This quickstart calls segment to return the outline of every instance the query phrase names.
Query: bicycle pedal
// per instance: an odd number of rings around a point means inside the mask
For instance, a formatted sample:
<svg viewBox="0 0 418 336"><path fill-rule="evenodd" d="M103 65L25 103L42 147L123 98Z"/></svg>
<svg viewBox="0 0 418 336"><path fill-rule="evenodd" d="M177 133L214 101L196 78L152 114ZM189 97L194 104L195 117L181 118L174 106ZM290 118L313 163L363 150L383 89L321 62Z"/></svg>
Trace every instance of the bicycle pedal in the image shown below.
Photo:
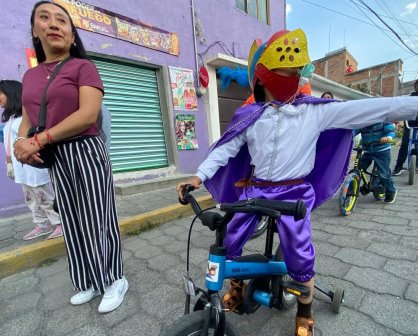
<svg viewBox="0 0 418 336"><path fill-rule="evenodd" d="M292 294L299 297L308 297L310 292L309 288L302 284L294 281L287 281L283 283L283 286L284 290L290 294Z"/></svg>

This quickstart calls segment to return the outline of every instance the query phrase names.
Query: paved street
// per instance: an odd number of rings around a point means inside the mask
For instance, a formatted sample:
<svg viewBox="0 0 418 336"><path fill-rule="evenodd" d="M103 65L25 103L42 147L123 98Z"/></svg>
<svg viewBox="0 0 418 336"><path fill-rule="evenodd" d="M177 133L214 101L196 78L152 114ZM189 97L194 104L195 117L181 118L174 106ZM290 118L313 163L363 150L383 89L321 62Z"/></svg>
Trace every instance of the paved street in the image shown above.
<svg viewBox="0 0 418 336"><path fill-rule="evenodd" d="M316 265L317 277L324 284L345 289L345 302L338 315L332 313L328 298L317 292L314 308L316 323L315 335L381 336L408 335L418 335L418 187L408 185L406 173L394 179L399 189L397 201L393 204L376 203L371 195L360 198L353 215L344 218L339 215L336 199L331 200L313 213L313 235L317 253ZM183 313L184 301L182 278L185 268L185 256L187 235L191 217L173 221L139 235L124 237L123 242L126 275L130 285L124 304L114 312L104 315L97 313L100 297L83 306L70 306L69 299L73 293L66 268L65 257L52 260L42 266L0 280L0 322L2 335L133 335L156 336ZM260 308L255 314L242 316L228 314L228 319L236 325L243 336L292 335L295 310L281 311ZM192 233L191 274L198 285L202 285L209 245L213 242L213 234L197 222ZM247 243L247 252L262 251L263 239L259 238ZM165 191L164 196L175 195L174 188ZM156 199L155 194L150 194L146 197Z"/></svg>

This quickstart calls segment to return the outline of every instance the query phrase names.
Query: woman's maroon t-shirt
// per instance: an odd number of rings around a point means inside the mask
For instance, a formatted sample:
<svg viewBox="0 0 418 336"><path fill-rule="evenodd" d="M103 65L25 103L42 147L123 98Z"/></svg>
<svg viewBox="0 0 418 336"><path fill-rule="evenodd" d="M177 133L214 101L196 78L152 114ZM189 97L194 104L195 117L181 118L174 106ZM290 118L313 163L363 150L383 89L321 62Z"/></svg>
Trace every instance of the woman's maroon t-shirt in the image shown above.
<svg viewBox="0 0 418 336"><path fill-rule="evenodd" d="M63 65L59 72L48 88L46 99L47 108L46 121L46 128L51 128L79 109L79 87L86 86L94 87L104 92L101 78L95 66L91 61L84 59L72 59ZM27 71L24 75L22 83L23 89L22 96L22 100L32 126L37 126L39 121L39 116L42 94L47 82L48 73L42 63L37 66ZM98 126L94 125L83 132L79 135L98 135ZM58 62L48 63L48 70L54 67Z"/></svg>

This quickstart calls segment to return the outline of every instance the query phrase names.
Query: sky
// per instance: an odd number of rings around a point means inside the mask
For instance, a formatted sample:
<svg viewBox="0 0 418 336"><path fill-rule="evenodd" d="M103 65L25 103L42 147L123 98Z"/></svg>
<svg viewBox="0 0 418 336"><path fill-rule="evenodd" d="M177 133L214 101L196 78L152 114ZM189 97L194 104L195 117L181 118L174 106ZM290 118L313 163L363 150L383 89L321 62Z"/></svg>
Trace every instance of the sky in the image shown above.
<svg viewBox="0 0 418 336"><path fill-rule="evenodd" d="M324 57L327 53L345 47L348 51L358 62L358 70L398 59L403 59L403 72L400 78L403 82L418 79L418 1L402 0L287 0L286 15L286 25L289 30L302 28L307 35L309 52L312 61ZM378 19L365 5L369 6L388 26Z"/></svg>

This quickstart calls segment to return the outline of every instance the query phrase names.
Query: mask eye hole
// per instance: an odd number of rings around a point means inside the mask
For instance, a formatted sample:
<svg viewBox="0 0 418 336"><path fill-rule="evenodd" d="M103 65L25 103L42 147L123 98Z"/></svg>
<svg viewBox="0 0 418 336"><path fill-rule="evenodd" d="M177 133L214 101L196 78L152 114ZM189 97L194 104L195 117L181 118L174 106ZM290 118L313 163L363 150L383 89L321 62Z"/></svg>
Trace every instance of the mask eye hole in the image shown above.
<svg viewBox="0 0 418 336"><path fill-rule="evenodd" d="M276 48L277 53L278 52L282 52L283 51L282 47L277 47L279 48Z"/></svg>
<svg viewBox="0 0 418 336"><path fill-rule="evenodd" d="M300 51L300 49L299 48L295 48L294 51L295 53L299 53Z"/></svg>
<svg viewBox="0 0 418 336"><path fill-rule="evenodd" d="M288 52L292 51L291 50L290 46L289 48L288 46L285 51Z"/></svg>
<svg viewBox="0 0 418 336"><path fill-rule="evenodd" d="M289 61L293 62L294 58L294 56L292 55L289 56Z"/></svg>
<svg viewBox="0 0 418 336"><path fill-rule="evenodd" d="M279 60L281 61L279 62L283 62L285 60L285 56L283 55L282 55Z"/></svg>

